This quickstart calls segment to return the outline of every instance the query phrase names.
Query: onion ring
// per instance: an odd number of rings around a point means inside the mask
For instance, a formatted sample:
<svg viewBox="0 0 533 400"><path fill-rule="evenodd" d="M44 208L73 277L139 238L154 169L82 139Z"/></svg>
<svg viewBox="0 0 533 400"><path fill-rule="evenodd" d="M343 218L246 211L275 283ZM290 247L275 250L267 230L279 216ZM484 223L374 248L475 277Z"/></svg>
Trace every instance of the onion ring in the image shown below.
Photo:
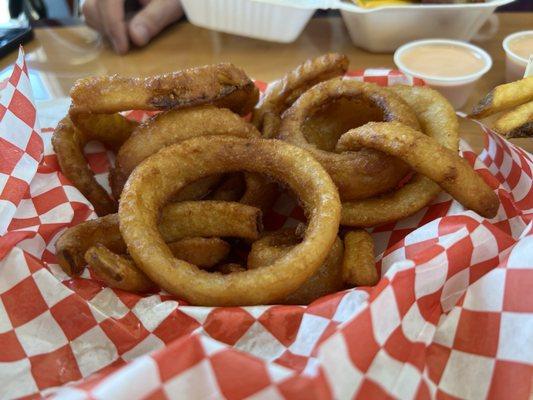
<svg viewBox="0 0 533 400"><path fill-rule="evenodd" d="M133 171L121 197L119 208L120 230L134 261L150 278L168 292L197 305L237 305L268 304L291 293L312 276L324 261L336 238L340 216L340 202L337 190L328 174L312 156L304 150L282 142L262 139L244 139L227 136L211 136L194 138L165 148L147 159ZM286 184L296 193L308 214L308 225L303 242L297 245L288 253L270 266L226 275L210 274L189 263L173 258L158 230L158 211L172 194L189 182L208 175L239 171L240 170L270 175Z"/></svg>
<svg viewBox="0 0 533 400"><path fill-rule="evenodd" d="M197 200L201 200L205 198L209 195L213 189L220 181L220 176L209 176L196 181L191 183L183 188L179 192L172 196L171 201L174 202L179 202ZM110 174L110 178L113 176ZM112 179L110 179L111 184Z"/></svg>
<svg viewBox="0 0 533 400"><path fill-rule="evenodd" d="M207 238L203 237L190 237L175 241L167 244L172 253L176 258L181 259L194 264L203 269L210 269L218 263L228 255L232 247L225 241L216 237L211 237Z"/></svg>
<svg viewBox="0 0 533 400"><path fill-rule="evenodd" d="M225 275L235 273L242 272L246 271L246 268L245 268L239 264L235 263L227 263L221 265L217 268L218 272Z"/></svg>
<svg viewBox="0 0 533 400"><path fill-rule="evenodd" d="M217 108L213 106L198 107L180 110L173 110L157 114L137 128L131 136L122 146L117 154L115 166L111 173L111 184L113 195L118 198L127 179L135 167L145 159L166 146L197 136L210 135L227 135L245 137L259 137L260 133L250 124L229 110Z"/></svg>
<svg viewBox="0 0 533 400"><path fill-rule="evenodd" d="M98 278L104 282L109 287L134 292L146 292L155 290L157 287L143 272L139 270L131 260L125 256L114 253L103 245L99 244L89 248L85 254L84 258Z"/></svg>
<svg viewBox="0 0 533 400"><path fill-rule="evenodd" d="M256 207L264 211L269 209L278 197L279 193L278 185L276 183L261 175L252 173L245 173L244 177L245 179L245 189L244 193L239 201L241 203Z"/></svg>
<svg viewBox="0 0 533 400"><path fill-rule="evenodd" d="M262 228L261 221L261 211L253 207L237 203L210 201L187 202L173 203L163 208L159 222L159 228L166 242L171 242L189 237L237 237L256 241ZM117 214L111 214L104 217L84 222L66 230L57 241L55 245L58 262L64 272L71 276L79 275L85 264L84 256L89 248L101 244L111 251L118 254L125 254L127 249L119 229L119 219Z"/></svg>
<svg viewBox="0 0 533 400"><path fill-rule="evenodd" d="M226 201L239 201L244 193L246 188L246 184L242 173L234 173L236 174L231 174L226 178L223 181L213 192L210 196L211 200Z"/></svg>
<svg viewBox="0 0 533 400"><path fill-rule="evenodd" d="M387 121L397 121L418 129L419 125L415 115L407 105L396 95L390 91L373 84L336 78L325 82L319 83L300 96L296 102L284 113L279 134L279 138L310 151L313 155L326 169L339 189L342 200L351 200L369 197L386 191L393 188L408 171L407 165L393 158L368 149L341 154L322 150L315 145L307 141L302 128L305 122L314 110L319 109L333 100L345 98L358 102L373 110L382 114L380 119Z"/></svg>
<svg viewBox="0 0 533 400"><path fill-rule="evenodd" d="M378 196L365 199L343 202L341 221L342 225L357 227L369 227L399 220L415 213L431 202L441 191L441 187L425 176L416 174L405 185L398 189ZM399 85L388 88L401 97L412 109L416 114L423 132L451 150L457 151L459 146L459 127L455 111L446 99L435 90L425 87L418 87Z"/></svg>
<svg viewBox="0 0 533 400"><path fill-rule="evenodd" d="M375 266L374 249L374 243L372 237L364 230L353 231L347 232L344 238L344 255L342 263L342 269L343 281L347 284L354 287L363 286L374 286L380 280Z"/></svg>
<svg viewBox="0 0 533 400"><path fill-rule="evenodd" d="M120 114L116 113L114 114L80 114L70 118L75 127L80 130L87 141L92 140L100 141L109 149L116 152L131 135L140 123L126 118Z"/></svg>
<svg viewBox="0 0 533 400"><path fill-rule="evenodd" d="M336 292L344 288L344 283L342 277L342 270L343 248L342 242L337 238L334 243L327 258L318 270L294 292L290 294L280 301L281 304L308 304L315 300L328 294ZM302 239L296 234L294 229L287 229L273 232L265 235L260 239L253 243L247 260L248 269L254 269L263 267L273 263L289 252L293 246L297 244Z"/></svg>
<svg viewBox="0 0 533 400"><path fill-rule="evenodd" d="M144 292L153 290L157 287L142 271L138 269L132 260L127 256L114 253L101 244L89 248L84 257L86 262L96 275L109 287L136 292ZM207 269L211 268L227 256L230 250L230 245L221 239L217 238L186 238L168 244L169 248L175 257L194 264L200 268Z"/></svg>
<svg viewBox="0 0 533 400"><path fill-rule="evenodd" d="M436 140L398 122L381 123L371 122L363 126L349 131L342 136L337 145L338 149L342 151L348 151L363 146L384 152L390 155L400 158L407 163L417 172L426 176L438 184L464 206L487 218L491 218L496 215L499 207L499 198L478 174L474 171L470 165L455 152L441 145ZM438 157L434 157L437 153Z"/></svg>
<svg viewBox="0 0 533 400"><path fill-rule="evenodd" d="M92 171L87 164L83 151L84 146L91 140L97 140L103 143L106 147L115 150L128 138L137 124L124 118L118 114L110 115L90 115L77 118L80 129L76 127L68 116L61 120L54 131L52 138L52 144L58 160L59 165L63 173L72 183L92 204L97 215L103 216L117 211L117 204L96 180Z"/></svg>
<svg viewBox="0 0 533 400"><path fill-rule="evenodd" d="M182 70L172 73L144 78L129 78L116 75L112 76L91 77L78 80L71 90L70 95L73 101L73 105L70 110L70 114L107 114L130 110L165 110L190 107L199 105L210 104L230 109L239 114L244 115L250 112L257 102L259 95L257 88L244 71L228 63L221 63Z"/></svg>
<svg viewBox="0 0 533 400"><path fill-rule="evenodd" d="M262 136L266 138L275 138L281 122L281 116L284 111L292 105L300 95L316 84L334 77L344 75L347 71L349 62L347 56L340 54L330 53L305 62L288 73L281 79L269 85L266 92L253 112L252 123L262 132Z"/></svg>

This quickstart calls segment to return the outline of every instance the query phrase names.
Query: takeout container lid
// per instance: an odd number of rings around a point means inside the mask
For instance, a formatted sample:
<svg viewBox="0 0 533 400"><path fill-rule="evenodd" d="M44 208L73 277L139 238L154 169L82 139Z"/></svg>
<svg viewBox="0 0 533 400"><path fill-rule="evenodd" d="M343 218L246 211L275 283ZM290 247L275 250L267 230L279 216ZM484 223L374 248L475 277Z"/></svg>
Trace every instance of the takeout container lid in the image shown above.
<svg viewBox="0 0 533 400"><path fill-rule="evenodd" d="M431 37L439 37L470 41L497 8L515 0L495 0L482 3L454 4L432 4L424 5L414 4L383 6L372 8L363 8L347 0L182 0L184 10L191 23L214 30L265 40L287 43L297 39L316 9L339 9L353 43L357 46L373 52L391 52L403 44L413 40Z"/></svg>

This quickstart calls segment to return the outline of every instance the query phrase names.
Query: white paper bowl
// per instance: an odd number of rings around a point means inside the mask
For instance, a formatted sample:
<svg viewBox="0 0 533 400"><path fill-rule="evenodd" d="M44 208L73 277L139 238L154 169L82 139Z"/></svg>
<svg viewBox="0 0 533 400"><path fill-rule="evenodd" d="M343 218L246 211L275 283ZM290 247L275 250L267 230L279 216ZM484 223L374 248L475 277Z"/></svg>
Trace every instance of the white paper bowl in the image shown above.
<svg viewBox="0 0 533 400"><path fill-rule="evenodd" d="M524 31L516 32L510 35L505 38L502 44L504 50L506 54L506 82L512 82L523 78L528 61L529 60L519 56L511 51L509 47L509 43L514 39L523 36L533 36L533 29L528 31Z"/></svg>
<svg viewBox="0 0 533 400"><path fill-rule="evenodd" d="M489 54L482 49L478 47L465 42L445 39L429 39L414 41L399 47L394 54L394 61L399 70L407 76L416 77L424 80L428 86L439 91L443 96L447 98L455 109L462 108L469 98L476 83L483 75L489 71L492 65L492 59ZM437 77L425 75L412 70L405 66L401 60L401 56L408 50L418 46L427 44L444 45L448 44L465 48L479 55L484 62L484 67L479 71L475 73L458 77Z"/></svg>

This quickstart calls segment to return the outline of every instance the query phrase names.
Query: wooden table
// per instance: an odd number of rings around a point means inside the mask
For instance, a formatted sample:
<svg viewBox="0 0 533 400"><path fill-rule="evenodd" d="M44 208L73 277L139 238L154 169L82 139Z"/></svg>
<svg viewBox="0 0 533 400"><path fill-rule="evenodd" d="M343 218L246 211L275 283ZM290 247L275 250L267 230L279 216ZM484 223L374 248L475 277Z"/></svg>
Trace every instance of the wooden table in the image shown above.
<svg viewBox="0 0 533 400"><path fill-rule="evenodd" d="M36 29L35 40L25 46L29 67L37 71L54 97L65 97L76 79L89 75L102 74L147 75L171 71L187 67L225 61L229 61L244 68L250 76L265 81L276 79L305 59L332 51L345 53L350 59L352 68L377 67L394 67L392 54L373 54L357 48L352 44L341 18L337 17L313 18L302 34L295 42L288 44L271 43L211 31L196 27L186 22L175 24L158 37L147 47L133 51L124 56L118 56L92 31L84 26ZM482 47L492 56L494 63L493 67L478 84L472 97L467 105L466 110L491 88L504 81L504 65L505 57L501 44L504 37L515 31L531 29L532 13L501 13L500 18L500 28L498 34L489 41L476 44ZM463 121L460 132L477 151L481 145L481 139L472 123ZM513 141L533 153L533 139L517 139ZM16 54L11 54L0 61L0 70L14 62Z"/></svg>

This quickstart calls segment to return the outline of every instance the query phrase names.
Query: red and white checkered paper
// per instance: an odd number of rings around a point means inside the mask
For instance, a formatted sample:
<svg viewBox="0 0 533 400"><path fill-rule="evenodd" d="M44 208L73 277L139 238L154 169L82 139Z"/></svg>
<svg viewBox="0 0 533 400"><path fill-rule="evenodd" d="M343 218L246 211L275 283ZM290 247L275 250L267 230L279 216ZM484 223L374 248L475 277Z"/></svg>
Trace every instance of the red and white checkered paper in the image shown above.
<svg viewBox="0 0 533 400"><path fill-rule="evenodd" d="M373 229L382 279L376 287L353 289L327 296L308 306L274 306L222 308L194 307L165 294L144 296L106 288L87 273L75 280L63 274L55 263L54 242L66 228L95 216L88 202L62 175L50 145L51 127L39 131L25 64L21 53L13 74L0 93L0 174L0 318L0 398L47 397L70 399L203 398L256 399L438 398L529 398L533 373L533 195L532 191L533 161L529 154L480 126L478 134L486 136L486 147L478 157L462 142L462 153L498 193L502 203L497 217L489 221L466 210L444 193L430 206L407 219ZM267 218L267 225L275 227L301 219L302 214L282 197ZM406 81L405 77L387 69L352 72L351 77L386 85ZM110 161L102 147L90 147L88 161L103 183Z"/></svg>

